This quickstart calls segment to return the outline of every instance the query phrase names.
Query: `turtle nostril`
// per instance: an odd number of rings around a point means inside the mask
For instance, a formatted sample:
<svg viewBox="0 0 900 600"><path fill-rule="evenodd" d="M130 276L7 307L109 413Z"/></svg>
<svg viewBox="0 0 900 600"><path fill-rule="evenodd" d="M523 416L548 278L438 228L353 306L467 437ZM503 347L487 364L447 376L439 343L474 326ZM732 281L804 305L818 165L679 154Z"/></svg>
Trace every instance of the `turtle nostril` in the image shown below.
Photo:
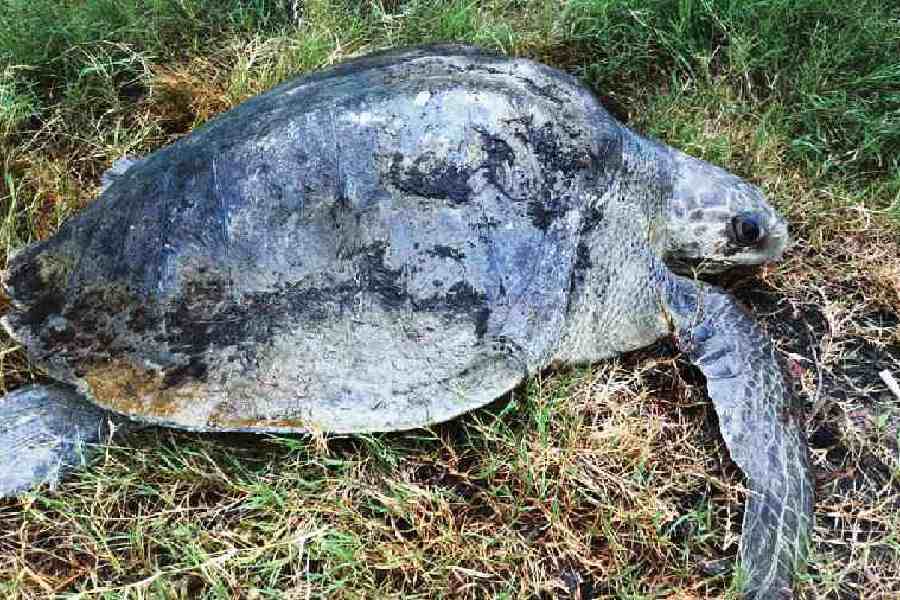
<svg viewBox="0 0 900 600"><path fill-rule="evenodd" d="M731 227L733 236L736 243L741 246L752 246L758 244L766 235L765 230L757 216L744 214L735 216L731 222Z"/></svg>

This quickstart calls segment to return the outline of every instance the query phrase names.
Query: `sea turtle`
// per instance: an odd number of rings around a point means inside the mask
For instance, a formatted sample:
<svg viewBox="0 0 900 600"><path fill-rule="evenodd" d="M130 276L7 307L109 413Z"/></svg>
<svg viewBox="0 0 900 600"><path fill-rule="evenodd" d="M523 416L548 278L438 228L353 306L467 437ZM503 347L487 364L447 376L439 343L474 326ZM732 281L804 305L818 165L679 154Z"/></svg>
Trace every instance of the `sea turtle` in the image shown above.
<svg viewBox="0 0 900 600"><path fill-rule="evenodd" d="M705 375L726 445L750 483L740 556L751 597L789 596L793 570L802 563L811 519L812 490L804 435L769 339L724 291L673 272L711 271L780 259L788 239L786 225L754 186L720 169L626 129L575 78L530 60L499 57L466 46L432 46L375 54L294 79L225 113L182 139L132 164L118 164L99 198L52 237L11 256L3 282L13 306L2 324L51 377L70 386L29 386L0 399L0 491L8 495L59 476L60 468L75 461L81 440L97 440L109 415L197 431L303 432L367 432L409 429L443 421L490 402L549 365L589 363L642 347L669 335Z"/></svg>

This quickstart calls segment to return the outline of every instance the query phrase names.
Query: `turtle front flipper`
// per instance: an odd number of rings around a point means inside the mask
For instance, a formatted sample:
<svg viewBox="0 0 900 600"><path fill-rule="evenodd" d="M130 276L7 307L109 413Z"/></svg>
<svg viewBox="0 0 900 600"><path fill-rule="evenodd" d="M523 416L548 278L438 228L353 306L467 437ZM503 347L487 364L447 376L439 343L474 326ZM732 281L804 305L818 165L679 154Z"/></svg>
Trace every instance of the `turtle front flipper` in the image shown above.
<svg viewBox="0 0 900 600"><path fill-rule="evenodd" d="M813 487L805 437L791 391L786 384L772 344L752 318L729 296L719 289L679 277L672 277L667 287L665 302L679 348L700 368L707 380L708 393L717 411L721 432L733 459L748 478L749 495L744 516L740 555L744 591L748 599L791 598L793 574L805 567L807 549L813 518Z"/></svg>
<svg viewBox="0 0 900 600"><path fill-rule="evenodd" d="M93 405L74 390L63 386L28 385L0 397L0 497L13 497L47 482L53 489L67 470L83 463L85 451L89 445L104 440L108 432L110 413Z"/></svg>

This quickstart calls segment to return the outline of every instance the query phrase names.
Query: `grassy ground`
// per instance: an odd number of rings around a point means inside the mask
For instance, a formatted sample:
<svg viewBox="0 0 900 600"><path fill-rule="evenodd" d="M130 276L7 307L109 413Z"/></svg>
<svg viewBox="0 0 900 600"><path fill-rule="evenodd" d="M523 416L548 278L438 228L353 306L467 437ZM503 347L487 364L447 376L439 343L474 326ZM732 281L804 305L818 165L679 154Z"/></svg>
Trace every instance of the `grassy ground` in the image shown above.
<svg viewBox="0 0 900 600"><path fill-rule="evenodd" d="M289 77L368 50L438 40L465 41L547 62L578 74L629 125L758 182L788 216L798 241L785 262L754 278L723 281L755 310L777 340L807 402L809 434L818 492L812 566L801 587L807 598L883 600L900 596L900 404L876 375L881 368L900 373L900 15L892 0L677 0L445 0L0 0L0 253L48 235L96 194L100 173L121 155L151 152L240 101ZM485 409L428 430L388 435L319 439L192 435L153 429L123 438L54 493L44 491L0 504L0 597L169 598L450 597L674 599L733 598L727 568L737 549L744 490L716 429L701 378L665 345L615 361L539 377ZM2 340L0 382L7 390L40 377L10 340Z"/></svg>

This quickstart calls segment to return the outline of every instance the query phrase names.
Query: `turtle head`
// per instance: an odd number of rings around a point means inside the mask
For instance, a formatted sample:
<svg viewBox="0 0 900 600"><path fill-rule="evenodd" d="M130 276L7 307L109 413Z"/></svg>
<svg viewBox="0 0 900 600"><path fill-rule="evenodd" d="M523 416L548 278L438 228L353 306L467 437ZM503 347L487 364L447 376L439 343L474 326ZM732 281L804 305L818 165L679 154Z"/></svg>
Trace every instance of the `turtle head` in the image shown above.
<svg viewBox="0 0 900 600"><path fill-rule="evenodd" d="M786 222L767 201L759 188L720 168L673 149L671 153L673 170L672 193L668 209L665 261L673 270L681 272L717 273L736 266L751 266L780 260L789 240Z"/></svg>

